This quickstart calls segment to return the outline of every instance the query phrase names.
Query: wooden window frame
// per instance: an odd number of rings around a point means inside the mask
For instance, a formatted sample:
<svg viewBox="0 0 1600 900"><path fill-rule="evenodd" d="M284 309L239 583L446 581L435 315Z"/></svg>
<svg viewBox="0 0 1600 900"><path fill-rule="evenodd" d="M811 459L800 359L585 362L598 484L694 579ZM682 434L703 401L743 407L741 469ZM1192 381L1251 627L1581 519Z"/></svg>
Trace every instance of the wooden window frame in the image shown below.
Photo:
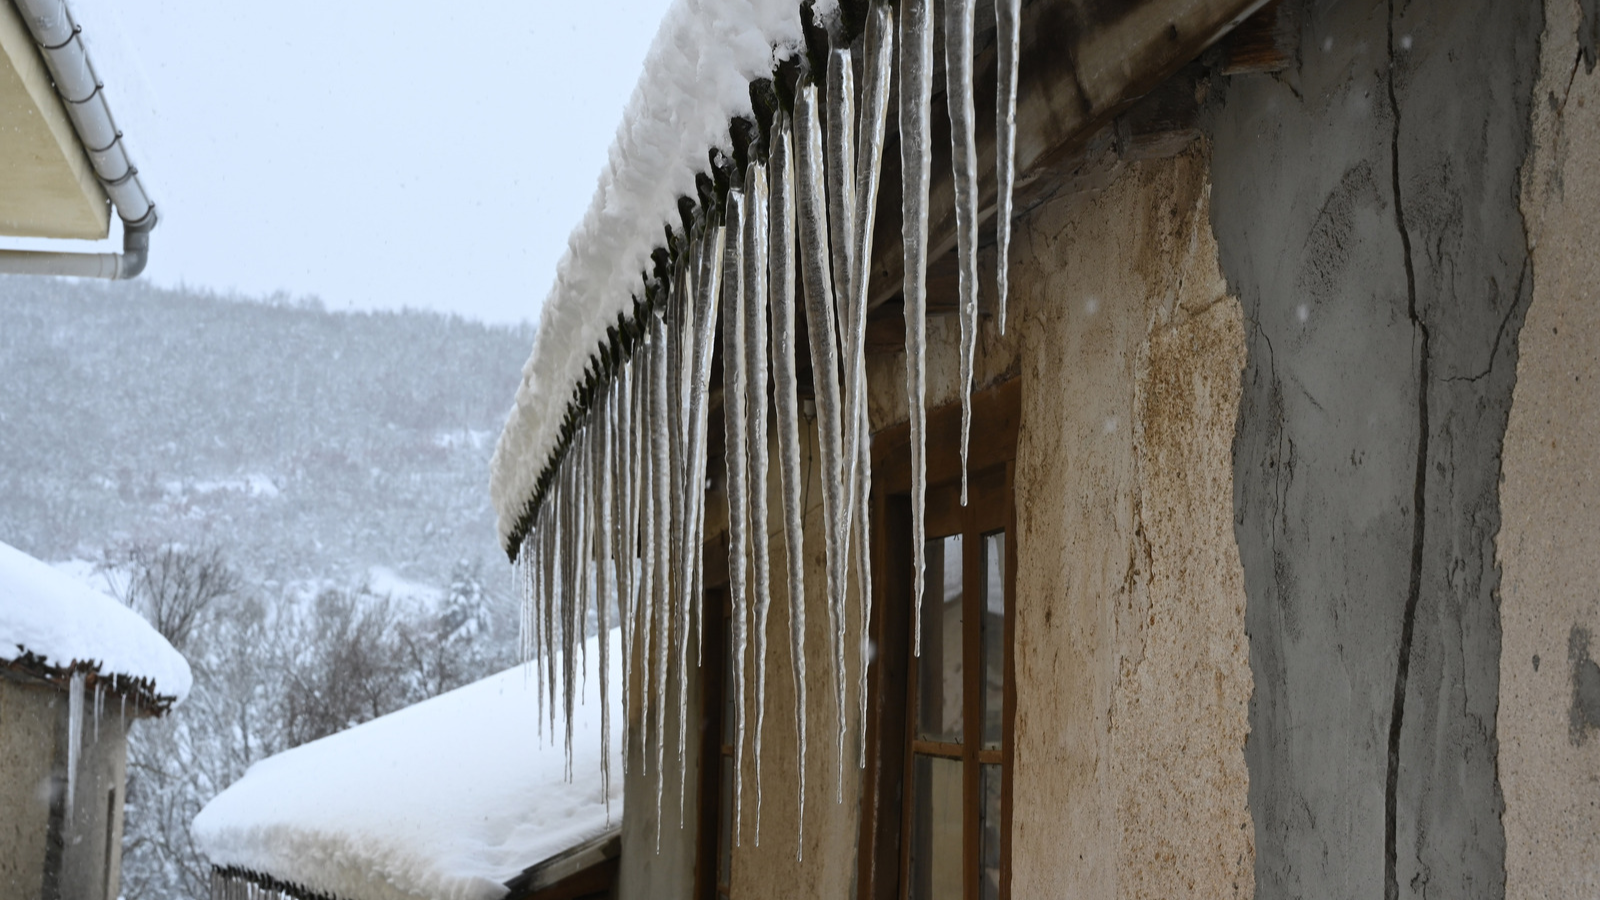
<svg viewBox="0 0 1600 900"><path fill-rule="evenodd" d="M1001 805L1000 898L1010 898L1015 699L1015 584L1017 540L1014 485L1016 444L1020 426L1020 379L1014 378L974 395L968 467L972 482L990 478L1000 483L995 510L974 492L972 506L964 510L957 505L953 514L966 520L958 531L980 539L963 543L964 611L978 602L983 572L968 561L982 559L982 534L1005 530L1005 646L1001 749L981 750L981 688L963 685L964 742L947 746L916 740L913 705L907 702L916 680L910 641L911 537L909 426L905 424L880 431L873 439L873 569L879 574L873 585L873 635L879 651L869 669L869 710L866 724L867 768L863 774L857 888L858 900L900 900L906 896L910 842L902 834L914 798L911 783L913 756L920 749L963 761L963 897L977 900L981 831L966 820L978 806L982 763L998 763L1002 773ZM960 480L960 403L954 403L929 411L926 432L927 483L934 488ZM964 659L976 658L981 628L963 628ZM980 667L963 664L964 683L981 679ZM928 520L939 515L930 489Z"/></svg>
<svg viewBox="0 0 1600 900"><path fill-rule="evenodd" d="M720 543L706 543L707 565L702 607L703 656L699 668L702 707L700 739L698 828L695 871L695 897L701 900L716 900L719 890L720 812L722 797L721 764L725 756L731 756L732 748L722 742L727 685L725 681L726 658L730 651L731 603L726 580L725 550Z"/></svg>

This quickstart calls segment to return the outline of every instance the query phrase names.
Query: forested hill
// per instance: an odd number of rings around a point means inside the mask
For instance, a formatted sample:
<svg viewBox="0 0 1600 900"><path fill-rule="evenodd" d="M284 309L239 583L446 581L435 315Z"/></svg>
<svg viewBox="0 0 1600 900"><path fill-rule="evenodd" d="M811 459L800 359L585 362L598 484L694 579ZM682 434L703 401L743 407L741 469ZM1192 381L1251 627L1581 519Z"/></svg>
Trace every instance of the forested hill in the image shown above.
<svg viewBox="0 0 1600 900"><path fill-rule="evenodd" d="M122 546L172 542L220 546L246 577L269 583L360 578L374 566L388 567L410 579L444 587L459 560L484 561L491 584L499 558L487 494L487 465L531 342L531 327L502 328L426 312L330 313L313 302L254 302L145 286L0 276L0 539L47 560L96 557Z"/></svg>

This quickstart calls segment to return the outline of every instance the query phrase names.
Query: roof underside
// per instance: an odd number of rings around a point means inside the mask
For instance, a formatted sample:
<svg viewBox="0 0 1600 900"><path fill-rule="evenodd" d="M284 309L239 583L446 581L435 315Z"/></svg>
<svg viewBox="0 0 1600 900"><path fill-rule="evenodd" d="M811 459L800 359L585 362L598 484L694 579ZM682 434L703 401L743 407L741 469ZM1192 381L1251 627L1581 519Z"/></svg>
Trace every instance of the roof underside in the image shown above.
<svg viewBox="0 0 1600 900"><path fill-rule="evenodd" d="M108 235L110 203L97 181L33 39L14 5L6 0L0 3L0 226L0 235L53 238L102 239Z"/></svg>

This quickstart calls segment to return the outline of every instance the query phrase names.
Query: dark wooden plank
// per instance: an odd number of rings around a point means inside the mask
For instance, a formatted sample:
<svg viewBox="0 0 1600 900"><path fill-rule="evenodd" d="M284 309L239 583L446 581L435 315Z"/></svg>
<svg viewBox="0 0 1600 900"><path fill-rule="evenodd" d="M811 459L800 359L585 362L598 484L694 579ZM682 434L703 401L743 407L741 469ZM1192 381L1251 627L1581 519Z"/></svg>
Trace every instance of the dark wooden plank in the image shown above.
<svg viewBox="0 0 1600 900"><path fill-rule="evenodd" d="M1020 426L1020 379L1014 378L973 395L973 417L968 470L975 473L1013 459ZM928 411L926 442L928 484L933 485L959 478L961 410L959 401ZM909 423L899 423L873 435L874 487L890 493L907 493L911 487L910 459L908 451Z"/></svg>

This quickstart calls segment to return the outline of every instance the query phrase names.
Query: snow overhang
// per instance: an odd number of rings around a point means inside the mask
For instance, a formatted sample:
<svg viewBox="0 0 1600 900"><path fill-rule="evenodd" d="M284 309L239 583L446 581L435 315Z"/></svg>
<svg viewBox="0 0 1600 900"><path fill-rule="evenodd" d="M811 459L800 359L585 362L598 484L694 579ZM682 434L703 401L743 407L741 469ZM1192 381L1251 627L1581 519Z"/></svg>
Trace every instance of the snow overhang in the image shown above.
<svg viewBox="0 0 1600 900"><path fill-rule="evenodd" d="M144 619L121 603L7 544L0 543L0 672L13 679L65 688L75 674L91 681L90 687L106 687L132 700L140 713L160 713L186 698L193 681L189 663Z"/></svg>
<svg viewBox="0 0 1600 900"><path fill-rule="evenodd" d="M600 650L591 637L582 658L583 684L571 722L573 768L569 779L567 749L537 711L544 685L532 670L521 666L255 763L244 776L210 801L193 822L192 833L221 878L271 887L288 896L370 900L451 897L463 900L494 900L507 896L508 882L609 832L623 819L621 780L604 787L600 762L602 743ZM612 631L608 683L621 681L621 639ZM612 728L610 759L620 759L622 728Z"/></svg>

